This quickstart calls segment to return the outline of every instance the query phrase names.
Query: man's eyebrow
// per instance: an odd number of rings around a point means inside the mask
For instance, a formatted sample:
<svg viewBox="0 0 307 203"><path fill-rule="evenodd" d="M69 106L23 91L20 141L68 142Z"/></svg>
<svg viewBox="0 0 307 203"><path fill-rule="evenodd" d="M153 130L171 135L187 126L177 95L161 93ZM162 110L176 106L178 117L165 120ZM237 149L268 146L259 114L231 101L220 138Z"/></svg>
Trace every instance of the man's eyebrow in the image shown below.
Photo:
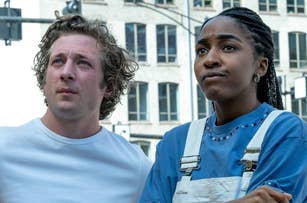
<svg viewBox="0 0 307 203"><path fill-rule="evenodd" d="M217 36L217 39L220 40L234 40L240 42L242 42L242 40L238 37L234 35L230 34L221 34ZM197 44L208 44L208 41L210 41L206 38L201 38L203 39L199 39L197 42Z"/></svg>

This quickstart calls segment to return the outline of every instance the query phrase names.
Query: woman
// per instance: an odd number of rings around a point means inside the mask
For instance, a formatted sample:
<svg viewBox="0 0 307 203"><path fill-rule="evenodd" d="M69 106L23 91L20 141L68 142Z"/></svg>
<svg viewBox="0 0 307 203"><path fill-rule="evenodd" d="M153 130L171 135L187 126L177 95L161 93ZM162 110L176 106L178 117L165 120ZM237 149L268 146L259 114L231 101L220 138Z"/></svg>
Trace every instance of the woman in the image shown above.
<svg viewBox="0 0 307 203"><path fill-rule="evenodd" d="M159 202L163 203L174 202L246 202L285 202L306 203L307 187L306 183L307 167L306 123L292 113L278 110L283 108L282 102L273 62L273 45L270 28L266 25L256 13L246 8L237 7L226 10L203 23L196 47L196 55L194 69L197 80L207 98L213 102L215 112L207 118L179 126L167 132L157 147L156 161L148 177L140 202Z"/></svg>

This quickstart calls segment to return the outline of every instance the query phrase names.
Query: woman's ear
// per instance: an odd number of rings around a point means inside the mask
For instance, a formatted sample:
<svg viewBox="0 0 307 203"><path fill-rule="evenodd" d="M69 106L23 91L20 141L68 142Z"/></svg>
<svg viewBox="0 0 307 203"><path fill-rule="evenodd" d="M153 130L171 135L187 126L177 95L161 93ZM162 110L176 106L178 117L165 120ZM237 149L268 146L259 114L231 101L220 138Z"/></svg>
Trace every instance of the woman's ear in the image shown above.
<svg viewBox="0 0 307 203"><path fill-rule="evenodd" d="M264 76L266 73L268 69L269 61L267 57L259 57L258 62L258 66L256 71L254 71L262 76Z"/></svg>

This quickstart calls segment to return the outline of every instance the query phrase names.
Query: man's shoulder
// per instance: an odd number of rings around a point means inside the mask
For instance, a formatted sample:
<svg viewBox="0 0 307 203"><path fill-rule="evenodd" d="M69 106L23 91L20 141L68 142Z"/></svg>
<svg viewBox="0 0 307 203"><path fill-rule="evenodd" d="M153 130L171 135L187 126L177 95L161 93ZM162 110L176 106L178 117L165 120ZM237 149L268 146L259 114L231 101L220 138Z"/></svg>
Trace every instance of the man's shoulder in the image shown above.
<svg viewBox="0 0 307 203"><path fill-rule="evenodd" d="M135 145L137 144L130 143L127 139L120 135L116 133L110 131L106 129L104 129L102 133L104 133L104 140L103 138L104 145L109 145L109 147L116 147L116 149L120 149L120 151L124 154L132 154L136 155L139 154L143 155L143 153L139 146Z"/></svg>
<svg viewBox="0 0 307 203"><path fill-rule="evenodd" d="M119 161L122 160L122 164L125 164L133 166L133 167L138 166L144 168L144 169L147 173L149 169L150 168L152 163L151 162L138 145L131 143L125 138L122 136L108 130L104 129L102 133L104 133L104 138L102 141L102 143L106 151L106 147L108 148L107 151L111 153L113 157L117 157L117 162L121 162Z"/></svg>
<svg viewBox="0 0 307 203"><path fill-rule="evenodd" d="M17 126L18 125L14 126L0 126L0 133L4 132L7 133L22 131L27 129L32 128L36 125L39 119L37 118L32 120L31 120L27 122Z"/></svg>

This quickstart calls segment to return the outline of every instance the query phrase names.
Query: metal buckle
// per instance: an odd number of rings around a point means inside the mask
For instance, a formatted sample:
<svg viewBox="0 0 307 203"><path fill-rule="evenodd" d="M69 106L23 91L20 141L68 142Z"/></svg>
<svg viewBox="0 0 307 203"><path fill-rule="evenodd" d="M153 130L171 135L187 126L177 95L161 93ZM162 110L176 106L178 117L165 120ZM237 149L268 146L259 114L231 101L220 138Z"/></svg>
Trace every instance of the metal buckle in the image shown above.
<svg viewBox="0 0 307 203"><path fill-rule="evenodd" d="M256 161L246 160L241 160L241 162L245 165L244 170L244 172L253 172L255 171L257 166L257 162Z"/></svg>
<svg viewBox="0 0 307 203"><path fill-rule="evenodd" d="M186 156L182 157L181 161L180 159L180 164L181 166L180 171L185 173L186 176L190 176L192 172L194 169L198 170L200 168L199 163L200 159L200 155L194 155L190 156ZM184 164L188 164L190 163L196 163L196 166L192 167L182 168L183 163ZM191 158L191 160L184 160L184 158Z"/></svg>

